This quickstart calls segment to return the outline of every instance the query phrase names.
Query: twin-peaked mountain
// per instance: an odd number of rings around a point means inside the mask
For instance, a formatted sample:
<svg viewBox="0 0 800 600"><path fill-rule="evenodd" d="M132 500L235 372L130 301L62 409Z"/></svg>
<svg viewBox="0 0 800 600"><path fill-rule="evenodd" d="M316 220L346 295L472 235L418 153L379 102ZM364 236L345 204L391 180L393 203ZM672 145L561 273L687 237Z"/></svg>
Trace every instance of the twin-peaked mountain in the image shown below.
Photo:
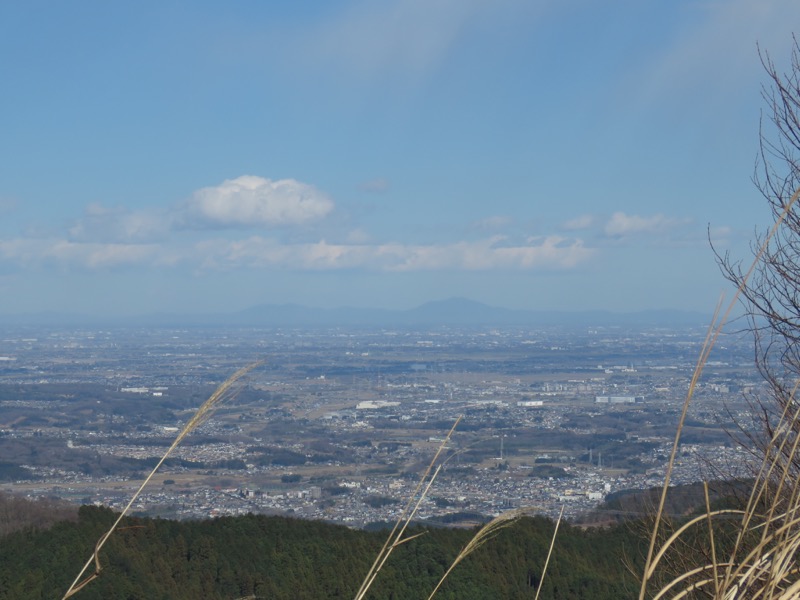
<svg viewBox="0 0 800 600"><path fill-rule="evenodd" d="M701 313L675 310L654 310L634 312L588 311L556 311L513 309L502 308L463 298L452 298L425 303L412 309L402 310L351 307L318 308L297 304L262 304L238 311L210 313L157 313L131 317L106 318L66 313L39 313L23 315L0 315L0 324L47 325L82 325L157 326L310 327L425 327L448 326L609 326L705 326L709 321L708 316Z"/></svg>

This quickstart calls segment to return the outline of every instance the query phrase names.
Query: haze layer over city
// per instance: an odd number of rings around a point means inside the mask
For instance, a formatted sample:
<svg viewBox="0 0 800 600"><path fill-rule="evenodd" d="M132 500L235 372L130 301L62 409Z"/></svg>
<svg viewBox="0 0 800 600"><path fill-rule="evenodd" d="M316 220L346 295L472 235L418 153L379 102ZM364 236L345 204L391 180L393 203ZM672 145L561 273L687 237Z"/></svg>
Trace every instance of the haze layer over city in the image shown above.
<svg viewBox="0 0 800 600"><path fill-rule="evenodd" d="M678 417L706 331L701 319L695 324L488 326L476 325L300 328L216 327L104 327L3 326L0 363L0 489L35 497L49 496L122 508L189 418L220 383L240 367L262 359L237 394L180 445L133 507L138 512L175 518L194 518L253 512L289 514L358 526L395 519L456 418L462 417L447 447L448 458L417 517L443 523L474 522L510 507L529 507L553 517L563 505L570 518L589 512L611 493L660 485ZM747 460L730 434L748 421L742 395L755 390L759 381L752 367L750 339L730 336L719 341L692 403L673 483L746 475Z"/></svg>

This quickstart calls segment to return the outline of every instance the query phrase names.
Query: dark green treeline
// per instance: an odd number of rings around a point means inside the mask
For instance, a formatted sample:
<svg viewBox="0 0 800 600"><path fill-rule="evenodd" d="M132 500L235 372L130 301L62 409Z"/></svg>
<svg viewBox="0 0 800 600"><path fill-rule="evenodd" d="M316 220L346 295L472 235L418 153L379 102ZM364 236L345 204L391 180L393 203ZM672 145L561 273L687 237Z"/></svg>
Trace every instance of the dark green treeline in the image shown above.
<svg viewBox="0 0 800 600"><path fill-rule="evenodd" d="M178 600L258 598L303 600L307 599L352 598L385 539L387 532L365 532L319 522L252 515L190 522L127 518L101 551L102 574L74 597L79 600ZM60 599L91 553L96 542L117 516L108 509L82 506L77 522L61 522L43 531L22 530L0 538L0 599ZM562 524L540 598L547 599L621 600L635 597L639 587L631 572L643 553L643 541L631 524L604 529L583 530ZM443 600L524 599L533 599L555 524L543 518L525 518L503 530L456 568L436 597ZM373 599L408 600L426 599L445 569L476 531L431 528L423 535L397 548L376 580L369 597Z"/></svg>

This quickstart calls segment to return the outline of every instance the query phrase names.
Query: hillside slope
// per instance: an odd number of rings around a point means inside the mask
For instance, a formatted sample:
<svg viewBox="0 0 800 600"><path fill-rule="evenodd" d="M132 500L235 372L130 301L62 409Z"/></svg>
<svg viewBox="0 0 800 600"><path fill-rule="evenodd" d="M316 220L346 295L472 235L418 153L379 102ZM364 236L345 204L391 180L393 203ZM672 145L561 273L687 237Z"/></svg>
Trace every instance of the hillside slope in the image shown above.
<svg viewBox="0 0 800 600"><path fill-rule="evenodd" d="M111 598L177 600L256 598L285 599L352 598L384 540L387 533L359 531L318 522L252 515L192 522L128 518L101 552L102 575L74 597L83 600L98 600ZM62 522L45 531L24 530L7 535L0 542L0 599L60 599L116 514L104 508L81 507L78 522ZM623 562L641 556L641 540L630 526L583 531L563 524L543 589L543 598L617 600L635 597L636 583ZM457 567L436 597L441 599L532 598L541 573L554 524L543 518L526 518L507 528ZM397 548L375 582L369 598L398 600L426 598L446 568L474 531L432 528L423 535Z"/></svg>

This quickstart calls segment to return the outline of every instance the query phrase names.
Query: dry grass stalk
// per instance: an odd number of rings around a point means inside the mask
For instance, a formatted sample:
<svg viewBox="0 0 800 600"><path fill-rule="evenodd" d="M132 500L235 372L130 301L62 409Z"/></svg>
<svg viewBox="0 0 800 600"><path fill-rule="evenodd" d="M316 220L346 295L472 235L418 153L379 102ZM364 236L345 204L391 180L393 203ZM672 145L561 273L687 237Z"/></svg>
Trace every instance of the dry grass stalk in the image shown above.
<svg viewBox="0 0 800 600"><path fill-rule="evenodd" d="M800 582L794 560L795 553L800 547L800 520L796 515L800 510L800 482L790 477L790 461L782 460L783 456L795 454L800 443L800 437L791 435L792 429L786 425L800 417L800 407L794 400L795 389L781 416L781 420L766 448L761 466L745 510L740 512L742 518L729 560L723 563L717 561L712 520L732 511L711 511L707 500L706 514L685 524L668 539L656 555L655 547L665 500L687 410L698 378L729 314L775 234L800 195L799 188L786 204L759 249L751 266L743 278L725 314L717 321L718 307L696 366L677 429L653 529L641 584L639 600L644 600L648 584L657 566L670 546L693 525L704 520L708 523L712 558L710 563L686 570L660 589L653 598L685 598L701 590L704 596L720 600L732 600L742 598L760 598L774 600L796 600L800 595ZM745 537L760 529L760 541L745 555ZM790 417L788 408L793 404L799 407ZM784 486L791 480L791 489L785 495ZM757 508L762 505L768 506L763 515ZM713 583L713 592L703 589Z"/></svg>
<svg viewBox="0 0 800 600"><path fill-rule="evenodd" d="M438 582L429 596L429 600L435 595L449 574L460 562L493 537L502 529L508 526L526 514L526 509L514 509L500 514L482 527L477 533L464 547Z"/></svg>
<svg viewBox="0 0 800 600"><path fill-rule="evenodd" d="M704 480L703 484L705 504L707 520L709 540L710 541L712 562L714 572L713 576L715 587L715 596L719 596L719 585L718 562L716 554L716 546L715 542L713 522L711 514L712 513L710 503L708 483Z"/></svg>
<svg viewBox="0 0 800 600"><path fill-rule="evenodd" d="M701 350L701 354L696 365L691 381L687 395L684 401L666 471L663 485L653 527L640 590L639 600L644 600L646 591L647 583L652 575L654 565L653 558L657 538L659 533L668 491L680 441L682 429L695 388L723 322L721 321L717 324L720 308L720 303L718 303Z"/></svg>
<svg viewBox="0 0 800 600"><path fill-rule="evenodd" d="M462 417L459 416L438 449L419 481L414 491L410 496L407 503L362 583L356 595L354 600L362 600L392 552L395 548L422 534L403 538L404 533L411 522L441 469L443 464L438 465L430 478L431 472L450 440L456 428Z"/></svg>
<svg viewBox="0 0 800 600"><path fill-rule="evenodd" d="M102 569L99 559L99 552L108 539L116 529L131 507L155 474L172 452L185 438L191 432L206 421L215 408L222 402L236 395L237 390L236 385L246 374L264 362L258 361L240 369L220 385L214 392L200 407L180 432L168 449L140 486L109 530L99 539L91 556L62 598L64 600L72 596L100 575ZM93 562L95 566L95 571L82 580L81 579Z"/></svg>
<svg viewBox="0 0 800 600"><path fill-rule="evenodd" d="M800 482L793 480L788 494L782 494L783 487L789 479L789 465L782 459L787 439L776 434L773 439L745 510L711 511L708 505L706 513L686 523L665 542L645 575L645 579L651 577L656 566L674 542L692 527L703 520L709 522L709 540L712 551L712 562L686 571L668 583L654 596L654 600L667 597L682 598L699 591L713 582L714 592L703 592L704 596L720 600L732 600L742 598L763 598L769 600L796 600L800 595L800 582L798 569L795 565L795 556L800 547ZM728 561L721 563L717 559L711 521L730 514L741 514L736 539ZM745 538L760 531L758 542L748 549ZM797 451L800 441L795 436L788 451L791 456ZM779 485L770 491L770 483L777 480ZM789 508L783 511L777 510L781 504ZM791 417L796 419L800 414L800 409ZM788 432L789 428L779 428L780 431ZM765 506L766 510L760 511L758 506Z"/></svg>
<svg viewBox="0 0 800 600"><path fill-rule="evenodd" d="M743 557L733 556L730 561L722 563L713 561L686 571L668 583L654 596L653 600L664 598L677 599L687 597L713 583L714 591L704 592L704 596L720 600L731 600L745 598L759 598L777 600L797 600L800 583L794 557L800 546L800 519L779 523L787 515L779 515L776 529ZM718 580L717 575L721 567L730 570L731 576ZM704 514L693 522L706 519ZM719 516L718 511L710 516ZM786 536L788 530L792 535ZM771 525L766 523L761 526Z"/></svg>
<svg viewBox="0 0 800 600"><path fill-rule="evenodd" d="M658 509L656 513L639 594L639 600L644 600L648 583L668 546L674 541L675 535L670 538L659 553L655 555L655 547L671 477L687 411L700 375L717 340L730 314L769 245L800 195L799 188L784 206L761 245L748 270L742 279L724 315L718 319L720 306L718 305L707 334L684 402L664 480ZM735 558L749 529L749 524L756 514L755 509L768 491L771 477L764 477L764 473L773 473L781 454L770 451L776 442L781 449L788 440L773 439L765 454L764 461L743 517L731 559L725 563L725 574L722 581L718 579L720 566L714 558L711 564L690 570L691 578L687 572L669 583L654 598L659 598L678 583L693 579L688 588L683 588L674 598L682 597L714 581L714 598L730 598L733 582L743 571L752 575L764 573L764 565L769 564L772 581L777 573L785 573L780 564L773 562L768 554L761 557L768 561L755 569L755 563L748 561L737 562ZM776 541L770 526L776 518L773 505L765 522L761 543L757 546L763 550ZM713 576L697 582L694 578L699 574L705 574L710 571ZM790 497L797 499L800 495L800 490L796 484ZM784 482L790 465L784 464ZM738 598L738 591L742 588L737 583L734 594ZM791 545L789 537L784 537L783 543ZM707 521L714 515L709 514L701 517ZM774 495L775 502L780 502L780 495ZM795 440L793 449L796 449L799 440ZM781 527L784 536L789 533ZM770 593L768 597L781 598ZM686 525L678 531L686 531ZM777 427L776 436L782 428Z"/></svg>
<svg viewBox="0 0 800 600"><path fill-rule="evenodd" d="M652 599L657 600L668 597L674 599L687 597L697 592L716 600L731 600L743 598L761 598L769 600L796 600L800 595L800 572L795 564L795 557L800 547L800 505L797 501L795 483L791 511L778 513L773 512L774 504L769 505L763 514L749 508L744 511L729 510L709 511L687 522L665 542L646 575L650 576L658 563L674 543L691 528L705 520L709 521L733 514L741 515L741 522L738 526L740 534L727 562L719 562L715 553L712 529L709 535L712 546L712 562L686 570L662 587ZM746 551L742 529L746 529L745 533L761 533L759 541ZM713 583L713 592L703 590ZM721 576L720 570L724 570L725 574Z"/></svg>
<svg viewBox="0 0 800 600"><path fill-rule="evenodd" d="M538 586L534 600L538 600L546 574L547 569L554 547L558 531L562 518L563 518L564 506L562 506L558 519L556 523L548 552Z"/></svg>
<svg viewBox="0 0 800 600"><path fill-rule="evenodd" d="M800 416L800 405L791 417L787 417L788 411L793 402L787 402L774 433L767 446L756 481L748 502L748 514L754 512L755 506L765 501L770 508L767 519L770 520L776 511L777 504L770 502L767 497L768 493L780 498L785 483L789 477L791 462L781 460L781 456L793 456L797 450L798 441L796 437L792 443L791 447L787 452L786 448L791 436L786 435L789 430L789 425L797 420ZM777 489L770 491L770 482L777 480L779 481ZM795 397L800 381L794 387L791 393L791 399ZM774 472L781 467L780 476Z"/></svg>
<svg viewBox="0 0 800 600"><path fill-rule="evenodd" d="M429 596L428 600L432 599L454 568L468 556L484 544L492 539L503 529L511 525L522 517L532 513L534 509L530 507L508 510L499 515L482 527L477 533L464 547L454 560L438 582ZM535 600L538 599L554 547L559 527L563 517L563 505L556 523L548 552L537 589Z"/></svg>

